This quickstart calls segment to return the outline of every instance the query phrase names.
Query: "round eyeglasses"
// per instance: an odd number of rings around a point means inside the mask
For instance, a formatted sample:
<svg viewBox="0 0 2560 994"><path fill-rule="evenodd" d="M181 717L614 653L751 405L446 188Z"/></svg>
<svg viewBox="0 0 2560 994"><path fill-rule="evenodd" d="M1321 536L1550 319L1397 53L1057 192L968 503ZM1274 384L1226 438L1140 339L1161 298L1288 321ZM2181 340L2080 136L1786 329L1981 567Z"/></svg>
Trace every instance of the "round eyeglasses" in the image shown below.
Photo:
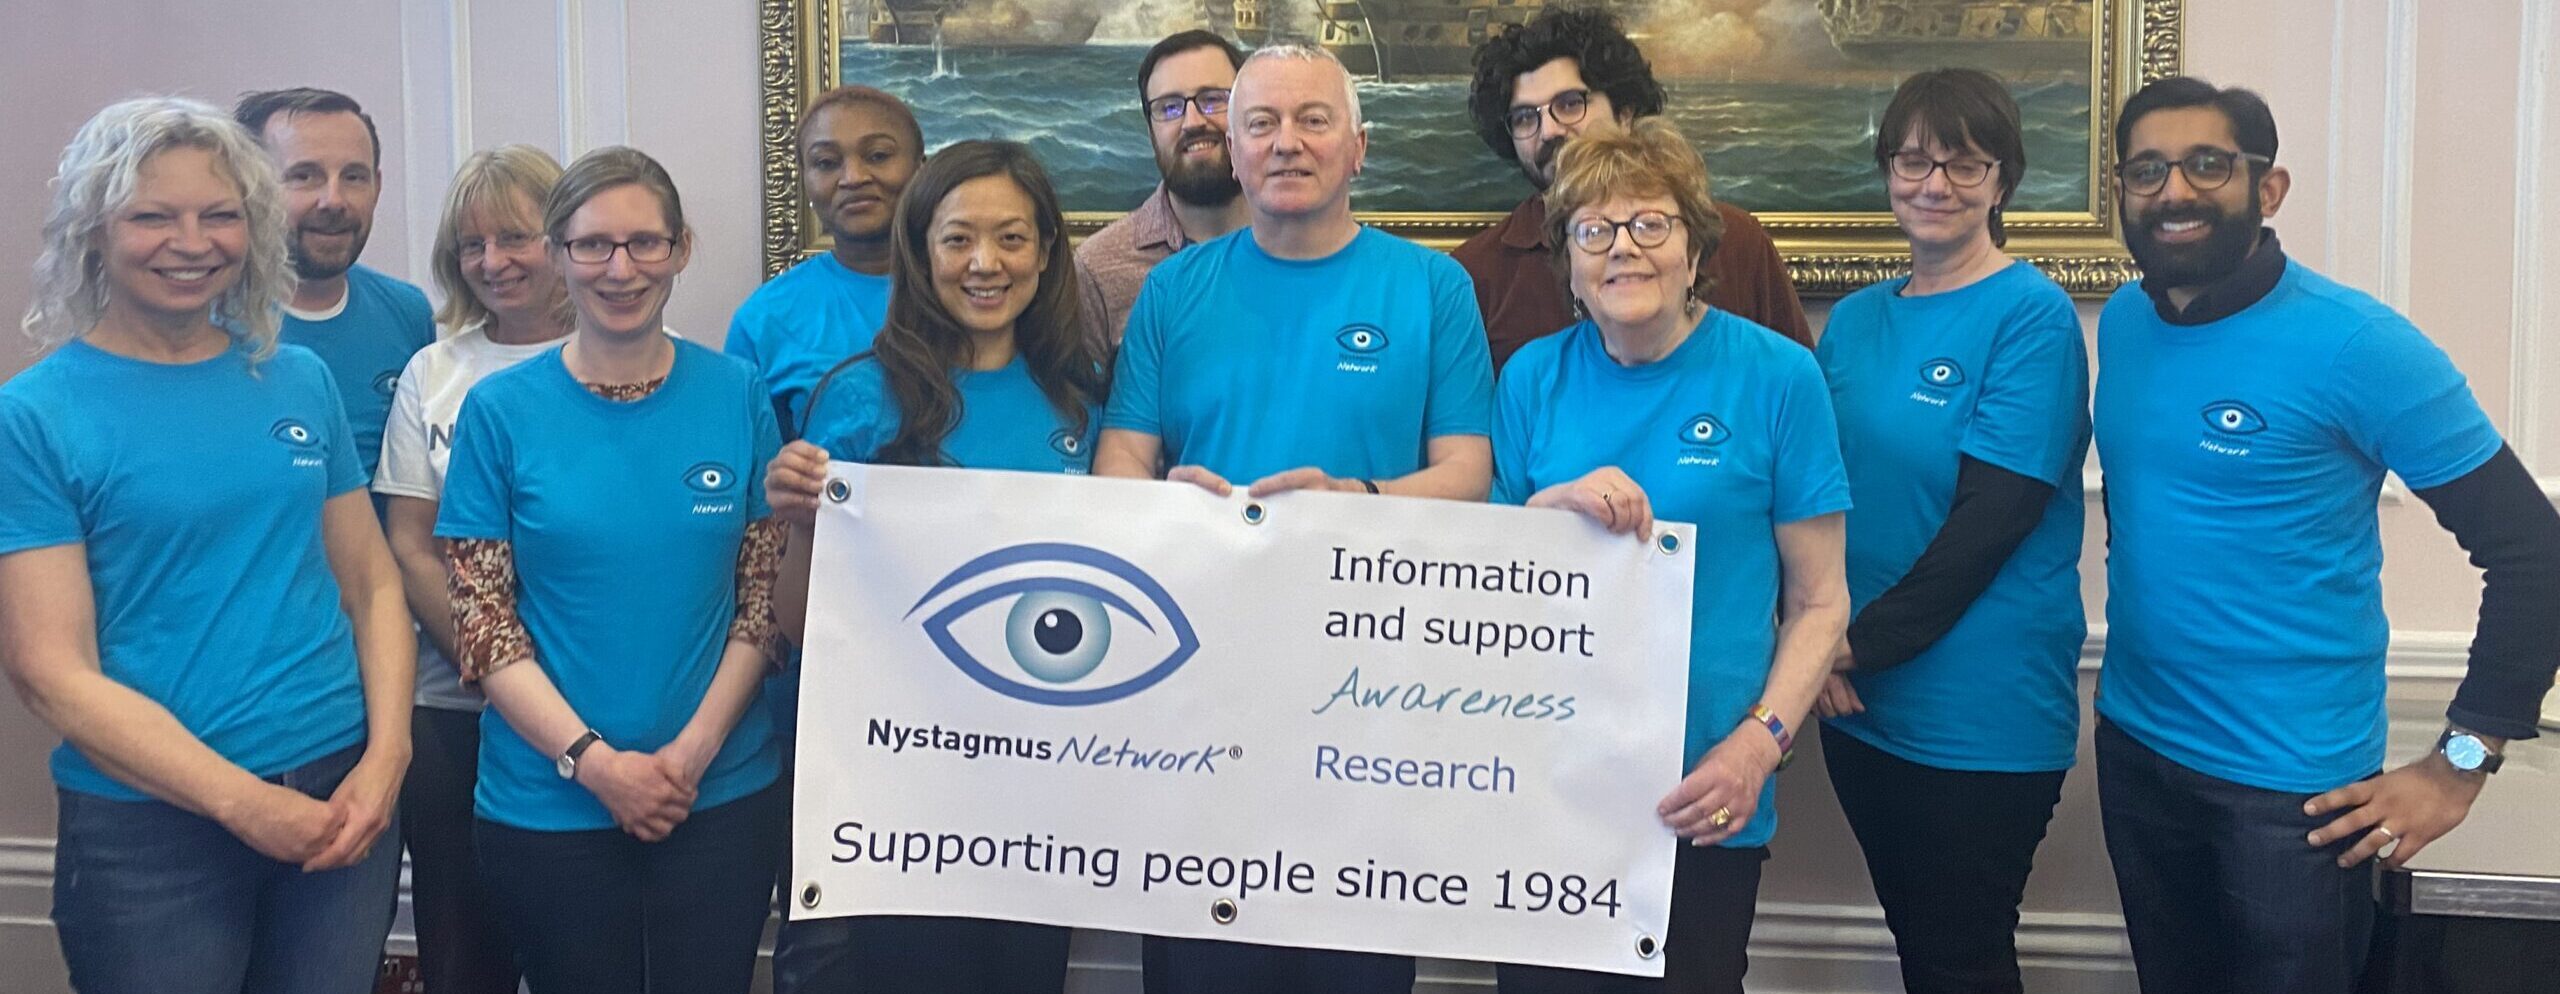
<svg viewBox="0 0 2560 994"><path fill-rule="evenodd" d="M1549 115L1560 125L1571 125L1579 122L1587 114L1590 104L1590 92L1584 88L1560 92L1545 104L1516 106L1507 111L1506 119L1510 133L1515 139L1529 137L1538 131L1541 113Z"/></svg>
<svg viewBox="0 0 2560 994"><path fill-rule="evenodd" d="M1231 99L1231 90L1223 88L1205 88L1192 95L1167 95L1147 101L1144 108L1149 118L1155 122L1170 123L1184 118L1186 105L1196 105L1202 117L1218 117L1227 112Z"/></svg>
<svg viewBox="0 0 2560 994"><path fill-rule="evenodd" d="M2175 169L2183 174L2189 187L2199 192L2218 189L2226 185L2243 162L2263 166L2273 163L2270 157L2246 153L2207 148L2195 151L2178 160L2149 154L2118 164L2114 170L2125 192L2141 196L2155 195L2165 188L2171 170Z"/></svg>
<svg viewBox="0 0 2560 994"><path fill-rule="evenodd" d="M1595 217L1574 221L1569 229L1570 237L1577 248L1588 254L1605 254L1616 243L1618 230L1624 229L1635 245L1641 248L1656 248L1665 244L1679 219L1659 211L1643 211L1626 220L1618 221Z"/></svg>
<svg viewBox="0 0 2560 994"><path fill-rule="evenodd" d="M1975 159L1935 160L1925 154L1917 152L1900 152L1888 157L1888 168L1896 178L1915 184L1925 182L1933 172L1943 171L1951 185L1964 188L1976 187L1987 180L1998 163Z"/></svg>

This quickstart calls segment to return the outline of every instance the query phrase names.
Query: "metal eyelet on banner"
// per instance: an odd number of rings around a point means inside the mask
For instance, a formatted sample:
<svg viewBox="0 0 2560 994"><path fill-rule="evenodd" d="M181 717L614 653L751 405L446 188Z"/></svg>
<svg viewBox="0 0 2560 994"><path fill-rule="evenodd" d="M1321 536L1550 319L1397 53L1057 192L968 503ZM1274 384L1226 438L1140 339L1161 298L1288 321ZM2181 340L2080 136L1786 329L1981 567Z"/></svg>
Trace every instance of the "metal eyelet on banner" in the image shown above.
<svg viewBox="0 0 2560 994"><path fill-rule="evenodd" d="M1243 520L1250 525L1259 525L1267 519L1267 513L1264 506L1259 501L1246 504L1241 513Z"/></svg>
<svg viewBox="0 0 2560 994"><path fill-rule="evenodd" d="M1664 555L1677 555L1682 547L1682 543L1677 534L1669 532L1663 532L1656 537L1656 546Z"/></svg>
<svg viewBox="0 0 2560 994"><path fill-rule="evenodd" d="M1655 937L1648 935L1641 935L1636 942L1636 951L1640 959L1649 960L1654 958L1660 951L1658 942Z"/></svg>
<svg viewBox="0 0 2560 994"><path fill-rule="evenodd" d="M800 902L804 909L815 909L821 901L821 890L818 884L813 881L805 884L800 893Z"/></svg>
<svg viewBox="0 0 2560 994"><path fill-rule="evenodd" d="M1238 905L1232 898L1219 898L1210 904L1210 916L1213 922L1220 925L1233 924L1238 914Z"/></svg>
<svg viewBox="0 0 2560 994"><path fill-rule="evenodd" d="M850 493L850 485L842 479L829 480L826 489L826 495L833 502L842 503L849 499Z"/></svg>

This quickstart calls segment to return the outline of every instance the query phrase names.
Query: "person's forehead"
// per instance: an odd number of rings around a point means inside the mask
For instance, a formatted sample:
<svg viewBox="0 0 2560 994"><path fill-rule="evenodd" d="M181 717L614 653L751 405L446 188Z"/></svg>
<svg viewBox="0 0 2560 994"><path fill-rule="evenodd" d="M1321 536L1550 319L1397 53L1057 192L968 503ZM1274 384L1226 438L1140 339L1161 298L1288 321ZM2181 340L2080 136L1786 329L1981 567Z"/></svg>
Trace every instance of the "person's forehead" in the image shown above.
<svg viewBox="0 0 2560 994"><path fill-rule="evenodd" d="M2228 150L2237 147L2236 132L2228 116L2210 105L2161 109L2150 113L2136 120L2128 135L2128 147L2121 152L2128 156L2141 152L2157 152L2169 155L2181 155L2198 146L2211 146Z"/></svg>
<svg viewBox="0 0 2560 994"><path fill-rule="evenodd" d="M1347 101L1347 81L1334 66L1311 60L1289 60L1275 59L1249 65L1236 81L1235 102L1242 107L1299 110L1311 104L1339 110Z"/></svg>
<svg viewBox="0 0 2560 994"><path fill-rule="evenodd" d="M819 108L806 131L806 141L812 145L829 142L855 143L875 137L902 138L906 136L904 124L887 109L871 101L859 100L840 102Z"/></svg>
<svg viewBox="0 0 2560 994"><path fill-rule="evenodd" d="M353 144L370 154L370 136L362 120L355 113L343 111L302 111L279 113L267 121L265 141L280 152L288 151L309 153L325 150L335 145Z"/></svg>
<svg viewBox="0 0 2560 994"><path fill-rule="evenodd" d="M1150 99L1171 94L1186 93L1198 87L1232 86L1236 79L1236 70L1223 51L1213 46L1201 46L1163 57L1152 69L1145 89Z"/></svg>
<svg viewBox="0 0 2560 994"><path fill-rule="evenodd" d="M1515 106L1542 103L1556 93L1577 88L1585 88L1587 84L1579 70L1578 61L1569 56L1553 59L1514 78L1513 85Z"/></svg>

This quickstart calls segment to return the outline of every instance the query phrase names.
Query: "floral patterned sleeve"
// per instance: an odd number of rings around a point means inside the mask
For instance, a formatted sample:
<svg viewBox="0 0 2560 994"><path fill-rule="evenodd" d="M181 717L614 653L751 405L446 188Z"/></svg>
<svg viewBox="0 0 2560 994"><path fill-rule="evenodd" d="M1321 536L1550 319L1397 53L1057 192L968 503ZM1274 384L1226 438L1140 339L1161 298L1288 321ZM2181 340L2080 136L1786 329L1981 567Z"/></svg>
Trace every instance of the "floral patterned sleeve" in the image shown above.
<svg viewBox="0 0 2560 994"><path fill-rule="evenodd" d="M784 667L789 657L773 608L775 580L787 545L788 529L781 519L769 516L748 525L739 548L736 566L736 613L729 629L729 640L744 643L764 651L770 664L777 669Z"/></svg>
<svg viewBox="0 0 2560 994"><path fill-rule="evenodd" d="M442 543L450 574L449 586L458 646L463 658L456 662L463 682L472 683L509 664L532 658L534 652L531 638L517 611L517 576L510 542L493 539L445 539Z"/></svg>

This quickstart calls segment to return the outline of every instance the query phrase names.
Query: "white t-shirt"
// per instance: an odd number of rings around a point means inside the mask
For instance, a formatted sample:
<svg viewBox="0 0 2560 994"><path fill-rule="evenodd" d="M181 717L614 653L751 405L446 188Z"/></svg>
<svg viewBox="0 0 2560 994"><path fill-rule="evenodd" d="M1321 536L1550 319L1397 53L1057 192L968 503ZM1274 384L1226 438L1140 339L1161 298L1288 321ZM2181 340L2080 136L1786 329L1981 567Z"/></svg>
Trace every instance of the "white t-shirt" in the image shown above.
<svg viewBox="0 0 2560 994"><path fill-rule="evenodd" d="M468 390L488 375L560 346L565 338L518 346L489 341L481 325L476 323L415 353L400 377L384 432L380 463L370 488L377 494L439 501L450 457L453 427ZM416 701L421 706L453 710L478 711L486 705L480 693L461 683L456 665L441 655L422 634L419 638Z"/></svg>

